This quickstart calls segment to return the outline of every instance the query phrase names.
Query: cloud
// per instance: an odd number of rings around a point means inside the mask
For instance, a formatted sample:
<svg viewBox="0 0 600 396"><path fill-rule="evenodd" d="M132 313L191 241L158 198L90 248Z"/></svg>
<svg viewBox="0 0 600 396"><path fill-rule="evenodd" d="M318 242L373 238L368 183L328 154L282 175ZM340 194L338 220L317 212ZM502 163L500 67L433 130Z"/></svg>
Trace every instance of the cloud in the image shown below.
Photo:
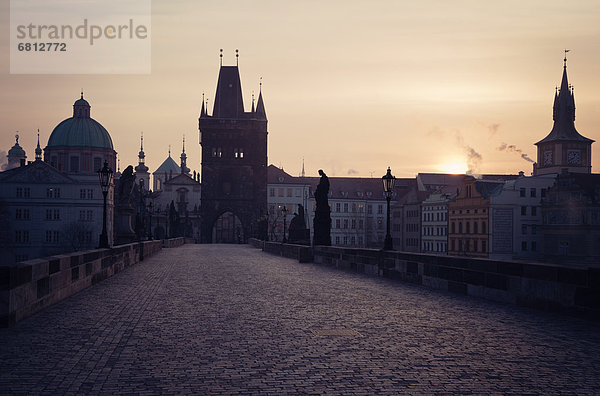
<svg viewBox="0 0 600 396"><path fill-rule="evenodd" d="M503 142L497 149L498 151L515 152L520 154L521 158L527 161L532 163L536 161L532 160L526 153L523 153L523 151L515 145L509 145Z"/></svg>
<svg viewBox="0 0 600 396"><path fill-rule="evenodd" d="M495 136L501 124L495 123L488 125L489 137L491 137Z"/></svg>

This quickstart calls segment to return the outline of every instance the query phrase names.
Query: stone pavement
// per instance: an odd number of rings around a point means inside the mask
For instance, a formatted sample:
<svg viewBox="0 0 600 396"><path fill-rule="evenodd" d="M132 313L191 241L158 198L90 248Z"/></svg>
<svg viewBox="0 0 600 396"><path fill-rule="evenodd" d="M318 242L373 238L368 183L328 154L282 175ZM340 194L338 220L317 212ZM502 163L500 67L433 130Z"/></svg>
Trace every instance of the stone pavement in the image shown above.
<svg viewBox="0 0 600 396"><path fill-rule="evenodd" d="M484 301L309 264L270 255L246 246L189 245L166 250L7 329L0 329L0 394L21 393L75 394L116 393L145 394L417 394L598 394L600 390L600 325L572 318Z"/></svg>

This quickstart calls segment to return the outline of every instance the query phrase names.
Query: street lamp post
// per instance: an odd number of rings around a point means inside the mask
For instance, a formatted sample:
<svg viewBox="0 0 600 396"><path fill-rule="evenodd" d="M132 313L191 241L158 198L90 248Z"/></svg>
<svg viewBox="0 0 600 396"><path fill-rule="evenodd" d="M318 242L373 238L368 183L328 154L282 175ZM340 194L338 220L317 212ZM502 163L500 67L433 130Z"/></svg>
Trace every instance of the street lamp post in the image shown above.
<svg viewBox="0 0 600 396"><path fill-rule="evenodd" d="M107 248L109 247L107 231L107 196L112 179L113 173L112 169L108 168L108 163L106 160L103 167L97 171L103 195L103 227L102 232L100 236L99 243L99 248Z"/></svg>
<svg viewBox="0 0 600 396"><path fill-rule="evenodd" d="M393 192L395 181L395 177L391 173L390 167L388 167L387 172L382 178L383 185L384 189L384 193L387 201L387 218L386 235L383 250L393 250L393 243L392 238L390 232L390 203Z"/></svg>
<svg viewBox="0 0 600 396"><path fill-rule="evenodd" d="M152 220L153 212L153 205L152 201L148 204L149 214L149 240L152 240L153 238Z"/></svg>
<svg viewBox="0 0 600 396"><path fill-rule="evenodd" d="M283 236L283 243L287 243L286 232L286 219L288 211L287 207L285 206L283 206L283 207L281 210L284 217L283 216L284 221Z"/></svg>

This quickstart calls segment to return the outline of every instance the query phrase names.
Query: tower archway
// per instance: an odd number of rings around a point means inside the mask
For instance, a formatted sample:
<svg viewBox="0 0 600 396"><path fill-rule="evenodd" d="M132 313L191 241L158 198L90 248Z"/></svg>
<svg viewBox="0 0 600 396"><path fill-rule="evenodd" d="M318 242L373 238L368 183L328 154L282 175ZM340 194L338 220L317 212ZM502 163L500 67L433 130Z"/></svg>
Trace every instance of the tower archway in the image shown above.
<svg viewBox="0 0 600 396"><path fill-rule="evenodd" d="M212 228L212 243L229 243L240 244L245 242L244 234L244 229L241 220L233 212L229 211L221 214L215 221Z"/></svg>

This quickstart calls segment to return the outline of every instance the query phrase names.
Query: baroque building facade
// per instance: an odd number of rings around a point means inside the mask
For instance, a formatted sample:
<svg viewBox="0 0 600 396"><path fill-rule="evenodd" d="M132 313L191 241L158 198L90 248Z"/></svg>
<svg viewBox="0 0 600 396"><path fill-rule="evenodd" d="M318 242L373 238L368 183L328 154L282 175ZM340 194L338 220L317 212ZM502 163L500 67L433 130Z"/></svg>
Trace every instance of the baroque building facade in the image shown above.
<svg viewBox="0 0 600 396"><path fill-rule="evenodd" d="M18 167L0 173L0 205L8 224L3 233L3 262L16 262L54 254L96 248L102 228L103 208L103 195L99 184L97 171L107 162L111 168L115 170L116 155L110 135L104 127L90 116L90 105L82 96L73 104L73 116L64 120L53 129L43 153L38 141L35 151L35 161L28 163L21 161ZM113 185L111 185L107 197L107 232L112 245L113 211Z"/></svg>

